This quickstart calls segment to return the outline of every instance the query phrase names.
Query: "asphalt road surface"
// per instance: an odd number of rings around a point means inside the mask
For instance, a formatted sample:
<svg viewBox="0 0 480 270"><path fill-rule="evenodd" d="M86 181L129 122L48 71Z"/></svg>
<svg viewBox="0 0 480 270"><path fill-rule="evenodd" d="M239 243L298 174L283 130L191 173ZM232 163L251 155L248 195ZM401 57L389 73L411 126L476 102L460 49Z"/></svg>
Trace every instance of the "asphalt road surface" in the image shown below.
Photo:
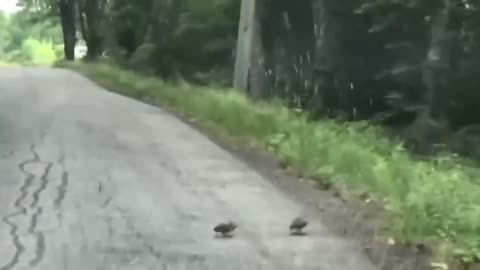
<svg viewBox="0 0 480 270"><path fill-rule="evenodd" d="M71 71L42 68L2 68L0 75L0 270L21 269L66 270L161 269L224 270L289 269L360 270L375 269L356 243L333 234L323 225L321 216L306 212L305 207L274 187L270 181L190 127L163 110L105 91L87 79ZM296 215L306 215L310 220L308 236L300 237L289 236L288 224ZM217 223L228 219L236 221L239 226L233 238L219 239L214 237L213 228Z"/></svg>

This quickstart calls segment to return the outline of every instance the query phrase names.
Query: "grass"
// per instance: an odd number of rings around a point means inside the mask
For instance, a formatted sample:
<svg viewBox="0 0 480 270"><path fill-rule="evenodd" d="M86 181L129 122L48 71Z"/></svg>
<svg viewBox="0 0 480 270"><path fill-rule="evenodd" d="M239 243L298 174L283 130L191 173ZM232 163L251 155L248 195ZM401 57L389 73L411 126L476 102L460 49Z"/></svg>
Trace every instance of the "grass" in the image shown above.
<svg viewBox="0 0 480 270"><path fill-rule="evenodd" d="M349 124L328 120L314 122L308 121L305 115L286 108L279 102L253 102L237 91L229 89L212 89L184 84L173 86L155 78L145 77L110 65L102 64L59 63L57 66L70 68L84 74L108 89L124 95L139 99L147 97L153 102L169 108L187 117L194 117L202 126L232 137L246 139L276 154L278 158L288 163L292 167L319 181L328 181L335 186L347 189L352 192L367 192L376 201L382 203L385 209L387 234L400 242L416 242L429 243L436 247L437 254L443 258L459 258L464 262L471 262L480 258L480 188L475 182L480 174L458 163L454 157L448 156L437 157L430 160L416 160L403 148L401 143L392 141L385 136L381 129L364 123Z"/></svg>

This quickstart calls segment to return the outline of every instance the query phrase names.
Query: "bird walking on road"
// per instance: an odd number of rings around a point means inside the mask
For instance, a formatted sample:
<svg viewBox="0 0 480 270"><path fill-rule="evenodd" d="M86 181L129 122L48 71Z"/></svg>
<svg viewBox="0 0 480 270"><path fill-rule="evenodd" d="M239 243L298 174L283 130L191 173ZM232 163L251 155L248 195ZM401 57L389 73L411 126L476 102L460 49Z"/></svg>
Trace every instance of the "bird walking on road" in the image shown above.
<svg viewBox="0 0 480 270"><path fill-rule="evenodd" d="M237 228L237 224L232 221L230 221L226 223L221 223L215 226L213 230L214 232L219 233L223 236L221 237L229 237L233 236L230 234Z"/></svg>
<svg viewBox="0 0 480 270"><path fill-rule="evenodd" d="M296 217L292 222L289 228L291 232L293 230L292 234L301 235L305 234L304 233L302 230L308 225L308 221L300 217Z"/></svg>

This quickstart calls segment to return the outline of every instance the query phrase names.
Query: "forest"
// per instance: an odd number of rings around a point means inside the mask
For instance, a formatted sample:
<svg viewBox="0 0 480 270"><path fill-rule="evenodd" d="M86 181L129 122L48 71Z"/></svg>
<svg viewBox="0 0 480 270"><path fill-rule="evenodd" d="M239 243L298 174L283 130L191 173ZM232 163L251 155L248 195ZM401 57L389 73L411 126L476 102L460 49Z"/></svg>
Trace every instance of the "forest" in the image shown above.
<svg viewBox="0 0 480 270"><path fill-rule="evenodd" d="M213 130L260 145L276 155L282 167L291 167L301 175L370 197L383 205L388 226L387 233L402 243L428 242L436 247L438 254L456 258L466 265L480 261L480 198L478 162L480 154L480 94L475 93L480 87L480 2L471 0L301 0L295 2L287 0L201 0L21 0L22 11L10 20L10 32L0 32L0 59L13 59L19 53L11 48L27 50L32 42L52 47L58 59L58 43L63 47L62 61L58 65L79 70L107 87L125 95L172 108L187 118L203 122L204 129ZM239 39L244 30L239 21L249 8L253 10L251 41ZM67 63L76 59L75 46L82 39L88 48L83 64ZM250 67L243 83L236 83L237 67L242 64ZM247 57L237 53L242 42L252 42L252 55ZM12 19L17 18L39 26L26 32L16 30L25 22ZM0 30L7 21L0 13ZM234 82L242 89L230 90Z"/></svg>

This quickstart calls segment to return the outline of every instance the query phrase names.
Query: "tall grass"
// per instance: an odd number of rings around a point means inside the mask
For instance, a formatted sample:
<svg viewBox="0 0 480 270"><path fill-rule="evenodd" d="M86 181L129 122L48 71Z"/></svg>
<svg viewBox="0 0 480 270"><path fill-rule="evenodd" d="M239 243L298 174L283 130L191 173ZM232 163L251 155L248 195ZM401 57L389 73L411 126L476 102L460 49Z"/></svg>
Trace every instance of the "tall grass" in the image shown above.
<svg viewBox="0 0 480 270"><path fill-rule="evenodd" d="M134 98L142 98L147 97L184 115L196 118L201 124L225 133L233 137L247 138L272 151L291 166L306 173L315 179L325 180L354 192L368 192L376 200L385 206L389 234L401 241L430 241L447 247L449 255L453 252L466 262L480 258L480 187L475 183L479 173L463 166L450 156L437 157L430 160L415 160L403 147L400 143L389 140L379 128L363 123L347 124L329 120L314 122L307 121L306 117L284 107L278 102L253 102L237 91L226 89L211 89L188 85L172 86L154 78L148 78L109 65L97 64L62 64L60 66L72 68L86 75L109 89Z"/></svg>

